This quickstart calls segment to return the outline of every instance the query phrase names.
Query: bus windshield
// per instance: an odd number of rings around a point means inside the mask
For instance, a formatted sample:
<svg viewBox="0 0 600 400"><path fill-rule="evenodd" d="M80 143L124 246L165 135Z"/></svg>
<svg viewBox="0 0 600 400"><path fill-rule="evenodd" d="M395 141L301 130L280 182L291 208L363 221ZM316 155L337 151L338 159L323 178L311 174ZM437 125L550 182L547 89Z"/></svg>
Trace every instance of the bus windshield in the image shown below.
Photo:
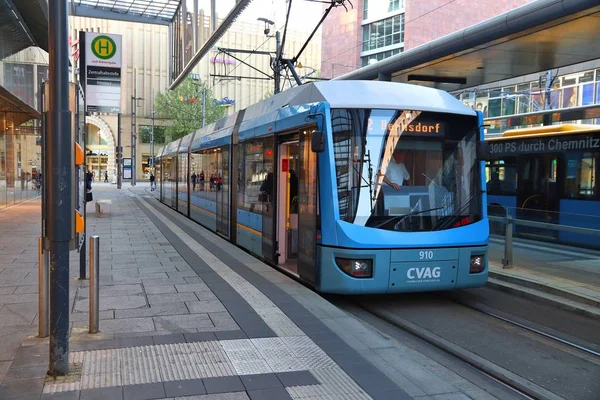
<svg viewBox="0 0 600 400"><path fill-rule="evenodd" d="M380 229L409 232L442 230L469 224L481 220L482 216L480 172L476 156L476 147L479 134L476 117L443 113L422 112L413 110L343 109L333 109L332 122L340 219L362 226Z"/></svg>

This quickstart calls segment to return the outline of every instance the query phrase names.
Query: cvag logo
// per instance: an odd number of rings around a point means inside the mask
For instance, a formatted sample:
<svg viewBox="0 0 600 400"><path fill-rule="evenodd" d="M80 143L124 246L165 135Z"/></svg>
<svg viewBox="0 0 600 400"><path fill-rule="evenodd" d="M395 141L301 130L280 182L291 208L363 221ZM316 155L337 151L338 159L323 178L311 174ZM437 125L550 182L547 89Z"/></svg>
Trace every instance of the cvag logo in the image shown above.
<svg viewBox="0 0 600 400"><path fill-rule="evenodd" d="M418 279L435 278L439 278L441 274L441 268L439 267L429 268L431 267L424 267L422 268L409 268L407 272L407 277L410 279Z"/></svg>

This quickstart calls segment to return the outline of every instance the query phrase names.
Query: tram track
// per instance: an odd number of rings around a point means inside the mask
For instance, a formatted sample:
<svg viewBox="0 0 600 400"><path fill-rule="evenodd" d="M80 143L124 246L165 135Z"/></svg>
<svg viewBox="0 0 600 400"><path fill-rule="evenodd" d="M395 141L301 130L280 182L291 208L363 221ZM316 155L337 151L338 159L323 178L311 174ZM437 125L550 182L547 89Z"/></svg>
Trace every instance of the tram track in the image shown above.
<svg viewBox="0 0 600 400"><path fill-rule="evenodd" d="M531 354L536 354L536 346L541 350L537 357L543 363L548 360L556 366L558 360L564 359L563 369L570 371L581 370L583 364L592 370L591 376L600 370L600 353L593 349L520 322L484 308L462 303L461 301L434 294L428 297L435 299L434 304L441 304L439 313L466 314L477 313L464 320L471 320L475 326L477 321L486 320L478 328L474 333L466 323L463 328L457 327L444 327L444 324L428 324L425 318L411 318L416 314L415 309L422 308L425 313L432 307L423 307L420 303L408 305L393 299L387 303L382 296L374 296L375 301L367 297L354 299L350 302L375 317L430 344L448 354L467 364L482 374L490 378L524 398L557 400L570 398L591 399L598 388L597 384L586 382L581 389L581 395L575 395L567 390L561 391L562 383L547 384L564 373L559 368L548 368L534 360L524 368L519 368L519 356L507 359L507 344L520 342L515 347L515 353L534 343ZM491 333L499 323L507 333L508 339L501 343L495 343L495 336L490 337L488 347L498 347L498 354L493 350L481 351L481 346L469 344L469 338L477 336L487 328ZM445 329L454 330L466 340L461 341L443 333ZM489 323L486 319L492 319L496 322ZM431 315L432 320L436 320L436 315ZM458 317L456 325L461 325ZM411 301L407 295L404 300ZM440 300L446 301L445 306Z"/></svg>
<svg viewBox="0 0 600 400"><path fill-rule="evenodd" d="M521 328L541 336L545 338L553 340L564 345L596 357L600 357L600 352L575 342L571 340L562 338L558 336L544 331L501 315L497 312L493 312L486 309L488 307L483 307L479 305L455 298L449 297L450 300L461 305L497 319Z"/></svg>
<svg viewBox="0 0 600 400"><path fill-rule="evenodd" d="M427 333L411 322L383 310L376 310L359 302L354 304L380 319L426 342L447 353L472 367L482 374L499 383L508 389L527 399L552 399L561 400L562 398L554 395L541 388L534 387L522 383L520 379L508 370L500 371L495 365L473 353L464 351L457 346L435 334Z"/></svg>

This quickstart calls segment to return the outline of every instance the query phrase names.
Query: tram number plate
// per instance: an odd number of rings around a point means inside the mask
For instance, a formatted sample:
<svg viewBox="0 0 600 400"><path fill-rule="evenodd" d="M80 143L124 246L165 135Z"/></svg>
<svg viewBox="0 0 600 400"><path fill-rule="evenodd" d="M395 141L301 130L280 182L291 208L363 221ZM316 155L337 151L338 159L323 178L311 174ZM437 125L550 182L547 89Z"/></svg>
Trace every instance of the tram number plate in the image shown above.
<svg viewBox="0 0 600 400"><path fill-rule="evenodd" d="M430 260L434 259L434 252L430 250L425 250L423 251L419 251L419 259L422 260Z"/></svg>

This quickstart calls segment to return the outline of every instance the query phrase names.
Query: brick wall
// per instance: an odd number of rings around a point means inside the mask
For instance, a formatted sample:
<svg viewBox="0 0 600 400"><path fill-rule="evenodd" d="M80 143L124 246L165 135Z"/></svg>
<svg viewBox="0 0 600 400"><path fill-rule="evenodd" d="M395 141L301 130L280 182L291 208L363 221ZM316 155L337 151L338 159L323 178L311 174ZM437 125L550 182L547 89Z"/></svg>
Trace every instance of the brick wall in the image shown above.
<svg viewBox="0 0 600 400"><path fill-rule="evenodd" d="M361 25L363 4L362 0L357 0L352 2L355 8L351 8L348 4L348 12L342 7L334 8L327 17L322 26L321 69L321 78L333 78L350 72L360 67L360 55L362 39Z"/></svg>
<svg viewBox="0 0 600 400"><path fill-rule="evenodd" d="M481 1L463 0L406 0L405 51L420 45L483 21L530 2L534 0L485 0Z"/></svg>

